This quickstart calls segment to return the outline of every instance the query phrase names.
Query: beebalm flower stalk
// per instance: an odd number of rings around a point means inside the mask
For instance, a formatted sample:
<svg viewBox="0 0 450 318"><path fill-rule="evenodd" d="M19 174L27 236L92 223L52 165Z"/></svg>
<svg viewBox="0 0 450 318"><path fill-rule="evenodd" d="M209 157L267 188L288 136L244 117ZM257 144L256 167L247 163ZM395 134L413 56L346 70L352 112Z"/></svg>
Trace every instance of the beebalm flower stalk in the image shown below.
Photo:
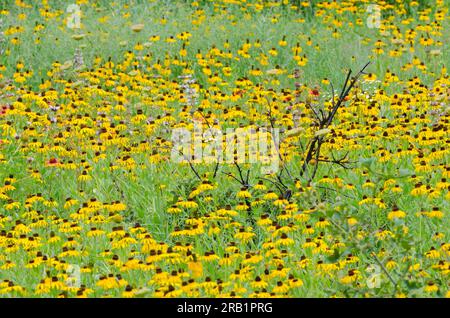
<svg viewBox="0 0 450 318"><path fill-rule="evenodd" d="M197 105L198 101L198 94L196 88L193 86L196 82L195 78L191 77L193 76L189 74L188 75L184 75L177 77L183 81L184 82L180 85L183 89L186 101L186 106L190 107L194 107Z"/></svg>
<svg viewBox="0 0 450 318"><path fill-rule="evenodd" d="M3 55L4 51L3 44L5 42L5 38L3 30L3 20L0 19L0 56Z"/></svg>
<svg viewBox="0 0 450 318"><path fill-rule="evenodd" d="M80 48L77 48L75 51L73 65L74 69L78 71L79 70L84 66L84 62L82 53Z"/></svg>

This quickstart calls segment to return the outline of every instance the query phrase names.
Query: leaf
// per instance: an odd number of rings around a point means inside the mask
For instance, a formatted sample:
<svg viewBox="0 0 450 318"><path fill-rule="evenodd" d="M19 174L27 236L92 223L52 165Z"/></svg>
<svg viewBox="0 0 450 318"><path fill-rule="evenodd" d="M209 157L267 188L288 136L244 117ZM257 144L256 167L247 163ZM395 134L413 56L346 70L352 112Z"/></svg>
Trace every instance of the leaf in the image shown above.
<svg viewBox="0 0 450 318"><path fill-rule="evenodd" d="M319 130L315 132L314 136L316 136L316 137L328 134L331 130L329 128L325 128L320 130Z"/></svg>
<svg viewBox="0 0 450 318"><path fill-rule="evenodd" d="M381 281L381 275L378 273L374 273L376 274L373 274L367 279L366 284L367 282L367 287L371 289L378 288L380 287Z"/></svg>
<svg viewBox="0 0 450 318"><path fill-rule="evenodd" d="M340 257L343 254L341 253L340 253L338 249L334 249L332 255L327 257L327 262L333 263L338 261Z"/></svg>
<svg viewBox="0 0 450 318"><path fill-rule="evenodd" d="M73 62L71 61L66 61L65 63L60 66L60 70L66 70L72 67L73 66Z"/></svg>
<svg viewBox="0 0 450 318"><path fill-rule="evenodd" d="M131 26L132 31L137 33L138 32L142 31L144 27L144 24L136 24Z"/></svg>
<svg viewBox="0 0 450 318"><path fill-rule="evenodd" d="M410 176L414 174L414 172L408 169L401 168L400 170L399 168L399 176L402 177Z"/></svg>
<svg viewBox="0 0 450 318"><path fill-rule="evenodd" d="M202 276L203 272L203 268L202 263L198 262L189 262L188 265L189 270L192 272L192 276L195 278L198 278Z"/></svg>
<svg viewBox="0 0 450 318"><path fill-rule="evenodd" d="M371 157L369 158L362 158L359 160L359 164L362 166L369 168L373 165L372 164L376 161L376 158L375 157Z"/></svg>
<svg viewBox="0 0 450 318"><path fill-rule="evenodd" d="M433 56L437 56L442 54L442 51L438 49L434 49L434 50L429 51L429 54Z"/></svg>
<svg viewBox="0 0 450 318"><path fill-rule="evenodd" d="M295 128L287 131L286 133L286 137L294 137L299 135L304 132L305 132L305 129L302 127L297 127L299 128Z"/></svg>

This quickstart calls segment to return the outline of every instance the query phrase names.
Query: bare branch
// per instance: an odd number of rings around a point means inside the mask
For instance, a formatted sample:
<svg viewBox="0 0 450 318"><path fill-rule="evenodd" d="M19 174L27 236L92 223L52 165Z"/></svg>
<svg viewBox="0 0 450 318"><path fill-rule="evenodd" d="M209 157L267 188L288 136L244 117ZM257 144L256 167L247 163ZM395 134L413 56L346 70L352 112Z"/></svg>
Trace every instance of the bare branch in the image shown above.
<svg viewBox="0 0 450 318"><path fill-rule="evenodd" d="M351 72L353 71L349 70L338 100L335 104L334 97L334 88L332 85L332 101L333 107L326 117L321 111L322 119L319 123L319 129L324 129L328 127L332 122L338 110L345 101L347 96L367 67L371 63L369 62L364 65L364 66L358 73L355 77L351 78ZM307 169L308 164L312 160L314 155L316 160L316 166L315 166L312 174L309 179L309 183L315 176L318 168L318 164L320 155L320 150L324 140L324 136L314 136L309 144L307 152L300 172L300 176L303 176ZM347 155L345 155L343 159L337 160L333 160L333 163L343 166Z"/></svg>
<svg viewBox="0 0 450 318"><path fill-rule="evenodd" d="M221 172L224 174L228 176L233 178L234 179L238 182L241 183L241 181L235 177L235 176L230 173L225 172Z"/></svg>

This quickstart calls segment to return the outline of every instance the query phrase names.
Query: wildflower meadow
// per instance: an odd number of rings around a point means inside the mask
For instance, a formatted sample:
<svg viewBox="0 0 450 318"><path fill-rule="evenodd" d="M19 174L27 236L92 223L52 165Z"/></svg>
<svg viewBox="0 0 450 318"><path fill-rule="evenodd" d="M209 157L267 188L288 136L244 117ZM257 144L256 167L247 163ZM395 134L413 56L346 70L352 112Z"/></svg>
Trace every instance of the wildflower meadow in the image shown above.
<svg viewBox="0 0 450 318"><path fill-rule="evenodd" d="M448 70L450 59L449 1L336 0L113 0L0 0L0 297L75 297L280 298L315 297L450 297L450 92Z"/></svg>

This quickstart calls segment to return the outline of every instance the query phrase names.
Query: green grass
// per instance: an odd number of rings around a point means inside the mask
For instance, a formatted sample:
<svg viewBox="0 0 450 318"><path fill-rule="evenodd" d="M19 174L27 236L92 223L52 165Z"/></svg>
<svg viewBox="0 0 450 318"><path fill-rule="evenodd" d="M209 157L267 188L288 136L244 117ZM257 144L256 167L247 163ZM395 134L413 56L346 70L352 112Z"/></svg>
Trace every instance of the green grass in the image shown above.
<svg viewBox="0 0 450 318"><path fill-rule="evenodd" d="M448 130L436 144L420 146L420 137L409 141L401 127L403 123L412 137L431 127L430 123L419 119L422 114L428 119L431 111L441 110L440 106L406 85L409 78L419 77L430 93L444 66L449 65L449 18L445 17L439 34L431 34L436 43L430 46L414 44L415 52L410 52L408 43L404 43L405 52L399 57L389 57L389 51L402 45L391 44L392 34L383 35L380 29L369 29L365 21L367 15L365 6L357 7L358 14L330 12L321 17L313 17L308 9L292 10L289 6L269 7L257 12L254 8L231 4L223 8L210 1L201 1L197 8L187 1L98 1L96 7L82 5L82 30L69 30L64 22L66 1L53 1L50 6L57 17L46 20L38 13L43 4L33 3L32 8L18 8L13 3L0 1L0 7L9 10L10 14L1 16L4 32L10 27L24 27L24 32L19 33L20 44L15 45L10 42L15 35L7 35L0 48L6 51L0 58L0 64L6 67L1 82L14 77L19 60L34 73L25 84L16 83L12 91L0 90L0 96L12 92L18 95L4 101L11 104L27 91L43 93L38 84L48 79L57 91L63 92L68 80L83 81L83 75L69 68L58 75L48 74L54 62L72 61L77 48L81 49L86 71L104 68L109 58L116 66L110 69L116 74L130 74L134 65L119 69L127 52L132 51L137 56L149 55L149 60L140 64L145 75L159 74L155 64L163 64L167 57L171 73L154 86L156 93L139 91L129 98L129 108L124 112L107 110L116 124L115 114L129 125L124 133L131 141L125 146L107 146L104 159L97 162L94 149L86 150L88 141L70 137L67 143L76 152L61 156L57 149L42 153L28 149L21 153L22 146L29 146L30 139L21 135L30 124L30 118L22 114L7 114L18 134L18 138L4 130L5 118L0 118L2 137L10 143L2 145L1 152L5 159L0 166L0 180L13 175L17 182L10 198L22 204L29 195L38 193L59 203L57 208L38 202L34 208L47 217L55 215L63 219L72 219L71 212L61 208L68 197L77 199L81 205L94 198L103 203L121 201L128 207L120 213L124 220L110 222L112 226L124 225L127 231L136 223L140 223L156 241L172 246L177 242L193 244L197 256L211 250L222 257L238 229L220 224L222 234L185 237L170 236L176 227L183 228L188 220L202 217L228 205L235 207L240 200L235 197L241 186L224 173L237 173L233 165L223 164L213 182L218 186L209 192L211 202L196 198L199 207L196 212L185 210L176 216L166 212L180 198L186 199L199 182L189 165L163 161L156 163L150 161L151 150L157 149L156 136L170 141L170 130L161 129L151 137L144 137L143 126L130 123L137 108L143 108L144 115L155 117L170 112L178 123L191 120L181 118L183 103L177 92L167 87L167 83L179 81L184 68L173 64L174 58L186 62L198 84L202 85L199 100L213 100L212 85L195 55L200 51L204 57L213 47L232 52L235 58L215 57L222 65L210 67L228 85L219 85L219 91L229 95L238 90L247 90L243 98L205 107L221 120L218 127L225 128L251 124L251 116L240 118L235 122L222 120L223 109L233 110L238 105L248 114L255 111L260 125L268 106L259 101L256 105L247 101L258 95L255 84L260 84L263 92L274 91L274 102L282 109L277 119L293 115L285 109L293 103L283 101L283 92L294 97L295 81L305 86L298 109L311 117L304 105L309 89L318 86L322 104L329 98L332 89L321 81L329 78L337 92L343 84L348 69L358 70L368 61L372 61L368 71L378 77L376 82L362 81L355 92L361 102L345 106L335 119L336 139L355 127L360 130L355 138L334 152L339 156L348 152L354 166L351 170L320 162L317 176L310 185L299 175L304 153L296 148L293 159L285 166L308 189L303 193L296 190L295 181L283 176L288 187L294 191L293 200L301 211L314 210L308 223L315 224L322 218L330 221L330 226L305 235L304 223L298 222L296 230L289 234L295 243L287 248L291 256L284 256L284 266L305 283L303 287L291 289L289 297L342 297L443 296L448 290L448 274L433 269L437 261L424 256L432 247L438 249L450 238L450 207L444 187L438 197L412 196L410 192L419 181L434 188L443 179L443 168L448 166L449 152L431 162L435 164L431 171L416 171L417 154L410 154L395 161L381 162L375 151L385 149L394 154L398 149L407 150L411 143L429 155L433 147L445 147L448 143ZM93 274L82 275L82 283L95 290L94 295L120 296L124 288L105 292L95 286L99 275L121 272L118 268L109 264L110 258L99 254L112 246L107 237L83 241L83 248L89 255L62 257L69 263L93 266ZM266 212L274 220L283 210L269 203L251 209L251 216L242 211L233 220L245 227L252 226L256 237L241 246L242 254L266 251L263 245L273 239L266 228L253 224ZM37 139L45 145L54 145L54 136L69 126L78 127L66 114L60 114L61 127L48 121L55 114L33 101L25 101L40 122ZM17 266L0 274L0 278L32 290L42 278L42 266L23 273L23 267L33 256L21 250L4 255L13 255ZM93 85L82 83L79 88L88 104L77 109L77 114L87 114L91 121L85 124L94 129L103 101L118 104L111 96L89 95ZM402 35L422 24L420 9L426 5L422 2L403 17L394 13L392 26L397 27ZM386 264L391 258L399 265L390 271L391 278L380 268L381 288L369 289L363 282L371 275L366 269L370 265ZM226 281L240 265L236 260L234 267L220 266L216 262L204 263L203 276ZM336 239L346 244L328 254L303 247L308 237L316 238L324 230L324 240L331 246ZM149 288L149 295L158 288L147 283L154 273L129 271L122 274L133 288ZM403 111L393 108L394 94L417 95L418 100L407 103L404 114L417 124L403 122ZM331 264L343 262L351 253L360 259L328 274L314 266L320 261ZM72 158L78 165L73 171L47 166L46 162L53 157ZM187 31L193 35L186 44L187 57L179 57L183 42L165 43L165 39ZM118 164L124 155L130 155L137 164L132 169L120 168L111 172L109 164ZM352 268L362 274L361 285L345 284L340 281ZM22 219L25 208L7 210L3 199L0 213L11 218L9 222ZM308 60L306 66L299 66L293 58L292 48L298 42ZM253 273L262 273L267 268L275 269L273 258L265 257L253 267ZM38 249L49 256L59 254L68 235L55 246L45 244ZM311 135L300 136L296 141L306 144L316 129L303 119L297 123ZM262 176L259 165L242 165L251 171L249 185L255 185ZM194 167L200 175L212 180L213 165L199 164ZM403 189L402 193L383 192L385 181L393 179ZM428 211L435 207L444 213L441 219L416 216L421 210ZM354 189L321 183L325 176L340 178L345 185L353 185ZM83 159L91 166L90 181L79 181ZM154 103L163 95L174 98L163 107L145 105L146 97ZM396 206L407 214L405 218L390 221L386 215ZM401 70L417 56L427 66L426 72L416 67ZM123 262L129 258L135 245L114 251ZM132 142L149 142L150 151L130 151ZM158 265L167 272L181 268L187 271L186 264L163 263ZM253 45L248 59L237 54L247 40ZM360 203L365 197L382 199L386 207ZM390 84L383 80L388 70L399 76L399 82ZM375 237L380 230L390 230L396 237L384 240ZM384 54L378 55L372 51L377 40L385 42ZM423 289L431 280L440 287L437 293L429 293ZM309 259L312 266L304 270L297 265L302 255ZM264 72L278 66L287 72L275 77ZM333 38L333 17L344 24L338 27L339 38ZM408 269L419 262L428 277ZM59 97L54 103L66 107L72 97ZM49 237L50 226L34 230L42 237ZM264 73L260 78L250 74L251 67L260 67ZM41 183L32 178L29 169L39 171L42 177ZM254 85L246 87L235 82L243 78L249 78ZM140 23L145 25L141 33L132 32L131 26ZM133 47L139 43L151 43L139 53ZM259 64L257 58L268 54L267 65ZM223 66L232 67L230 77L223 75ZM379 108L377 115L369 113L372 102ZM379 89L385 90L391 100L383 101ZM352 227L347 223L350 217L358 219L358 225ZM441 259L448 263L449 253L441 250ZM298 68L301 76L295 80L290 75ZM267 51L277 47L278 56L270 56ZM49 266L52 275L62 274L60 270ZM46 27L34 33L34 26L41 23ZM148 39L153 35L160 36L160 41L152 42ZM438 49L442 54L433 57L429 51ZM73 38L76 33L85 35L79 42ZM206 17L198 26L194 21L200 16ZM443 239L432 239L436 232L443 234ZM24 20L16 19L19 13L27 14ZM443 105L444 118L448 118L448 108ZM412 23L405 25L400 22L409 17ZM278 44L284 37L287 43L284 48ZM110 17L104 24L98 21L104 16ZM91 225L82 223L84 234ZM274 191L279 192L270 182L265 184ZM60 291L52 291L48 296L57 296ZM127 80L124 85L132 86L133 80ZM369 179L375 186L364 186ZM289 221L278 221L282 225L288 226ZM203 290L199 296L211 296ZM103 60L96 66L96 56ZM417 30L424 37L428 32ZM432 5L430 16L437 8ZM386 11L383 19L391 17ZM228 39L229 49L223 46ZM258 40L262 47L254 47ZM248 282L241 282L250 290ZM168 22L160 23L163 16ZM331 155L328 147L324 154Z"/></svg>

